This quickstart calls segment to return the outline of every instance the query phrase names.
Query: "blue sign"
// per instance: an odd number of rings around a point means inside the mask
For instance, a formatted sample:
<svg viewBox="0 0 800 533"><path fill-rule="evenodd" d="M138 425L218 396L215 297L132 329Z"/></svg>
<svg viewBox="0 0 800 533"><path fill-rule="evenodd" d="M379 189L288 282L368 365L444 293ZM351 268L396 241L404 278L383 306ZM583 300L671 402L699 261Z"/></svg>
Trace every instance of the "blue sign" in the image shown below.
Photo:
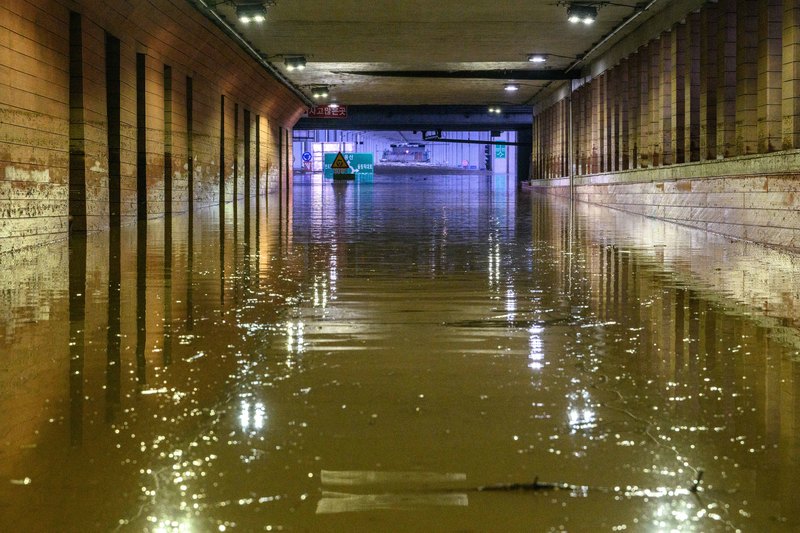
<svg viewBox="0 0 800 533"><path fill-rule="evenodd" d="M302 160L305 162L311 162L312 160L312 153L307 151L302 154Z"/></svg>

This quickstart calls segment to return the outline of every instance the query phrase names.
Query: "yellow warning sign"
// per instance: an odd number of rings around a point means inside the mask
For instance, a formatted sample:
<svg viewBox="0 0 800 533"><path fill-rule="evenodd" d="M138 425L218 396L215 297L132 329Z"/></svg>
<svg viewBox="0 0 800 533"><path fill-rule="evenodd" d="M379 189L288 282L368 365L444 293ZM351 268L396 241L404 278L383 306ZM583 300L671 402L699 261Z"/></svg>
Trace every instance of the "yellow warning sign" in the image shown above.
<svg viewBox="0 0 800 533"><path fill-rule="evenodd" d="M331 166L332 169L348 169L350 168L342 153L340 151L336 156Z"/></svg>

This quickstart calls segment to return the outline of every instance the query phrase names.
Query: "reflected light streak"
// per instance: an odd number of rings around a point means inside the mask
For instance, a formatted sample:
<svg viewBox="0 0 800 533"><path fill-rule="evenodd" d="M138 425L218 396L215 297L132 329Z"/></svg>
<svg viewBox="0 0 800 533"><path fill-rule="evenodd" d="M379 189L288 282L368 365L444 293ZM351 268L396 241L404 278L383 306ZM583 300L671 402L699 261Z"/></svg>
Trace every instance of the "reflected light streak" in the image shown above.
<svg viewBox="0 0 800 533"><path fill-rule="evenodd" d="M506 292L506 304L507 320L512 323L516 318L517 301L516 294L513 287L509 287Z"/></svg>
<svg viewBox="0 0 800 533"><path fill-rule="evenodd" d="M193 530L188 523L176 520L160 519L153 517L149 517L148 520L155 523L153 531L157 533L189 533Z"/></svg>
<svg viewBox="0 0 800 533"><path fill-rule="evenodd" d="M331 255L329 261L329 283L331 298L331 300L335 299L334 294L336 290L336 284L338 277L337 269L338 267L337 250L337 246L335 243L331 245Z"/></svg>
<svg viewBox="0 0 800 533"><path fill-rule="evenodd" d="M568 396L569 401L568 414L568 422L573 434L579 430L590 429L596 427L596 414L591 404L591 398L588 391L582 390L576 393L570 393Z"/></svg>
<svg viewBox="0 0 800 533"><path fill-rule="evenodd" d="M247 400L241 400L241 409L239 417L239 422L242 430L248 431L251 429L255 431L261 431L265 426L266 418L267 420L266 410L263 402L255 402L252 404Z"/></svg>
<svg viewBox="0 0 800 533"><path fill-rule="evenodd" d="M544 365L544 359L543 342L541 336L544 330L541 326L533 325L528 330L530 334L529 345L529 358L530 362L528 366L533 370L538 371L542 369Z"/></svg>
<svg viewBox="0 0 800 533"><path fill-rule="evenodd" d="M325 309L327 306L329 298L329 287L327 279L323 276L317 275L315 278L313 288L313 306Z"/></svg>
<svg viewBox="0 0 800 533"><path fill-rule="evenodd" d="M304 324L298 320L297 325L289 321L286 326L287 346L287 351L291 354L296 353L298 354L304 352Z"/></svg>
<svg viewBox="0 0 800 533"><path fill-rule="evenodd" d="M489 252L488 278L490 287L494 287L499 284L501 275L501 256L500 243L495 241L495 235L490 235L489 239L490 243Z"/></svg>

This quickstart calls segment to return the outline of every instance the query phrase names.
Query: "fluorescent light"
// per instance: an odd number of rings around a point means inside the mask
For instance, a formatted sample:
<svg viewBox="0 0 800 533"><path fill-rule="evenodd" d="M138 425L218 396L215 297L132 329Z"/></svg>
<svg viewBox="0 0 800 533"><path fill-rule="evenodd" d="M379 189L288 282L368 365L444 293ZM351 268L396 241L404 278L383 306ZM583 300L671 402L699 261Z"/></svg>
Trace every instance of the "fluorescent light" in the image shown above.
<svg viewBox="0 0 800 533"><path fill-rule="evenodd" d="M534 63L545 63L547 60L547 56L543 54L530 54L528 57L528 61Z"/></svg>
<svg viewBox="0 0 800 533"><path fill-rule="evenodd" d="M490 105L488 108L488 112L491 114L500 114L502 113L502 109L500 106L496 105Z"/></svg>
<svg viewBox="0 0 800 533"><path fill-rule="evenodd" d="M338 103L333 102L333 103L328 104L328 107L332 109L337 109L340 107Z"/></svg>
<svg viewBox="0 0 800 533"><path fill-rule="evenodd" d="M512 83L508 83L504 85L504 90L510 92L514 92L519 90L519 85Z"/></svg>

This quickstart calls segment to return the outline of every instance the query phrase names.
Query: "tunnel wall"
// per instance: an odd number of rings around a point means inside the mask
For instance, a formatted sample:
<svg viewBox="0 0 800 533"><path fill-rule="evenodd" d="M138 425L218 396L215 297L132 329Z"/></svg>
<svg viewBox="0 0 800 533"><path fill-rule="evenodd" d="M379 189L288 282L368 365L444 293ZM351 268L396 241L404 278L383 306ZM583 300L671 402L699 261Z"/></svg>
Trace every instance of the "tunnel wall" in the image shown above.
<svg viewBox="0 0 800 533"><path fill-rule="evenodd" d="M707 4L599 74L574 82L572 94L534 109L533 187L556 195L569 196L570 159L569 127L572 116L572 166L576 199L675 222L733 237L800 250L800 32L800 3L796 0L722 0Z"/></svg>
<svg viewBox="0 0 800 533"><path fill-rule="evenodd" d="M291 156L289 146L279 155L278 132L288 132L305 109L302 101L185 0L143 0L135 2L108 2L100 0L8 0L0 5L0 122L0 253L66 237L71 232L89 231L227 202L278 187L281 180L288 185L291 168L278 162Z"/></svg>

